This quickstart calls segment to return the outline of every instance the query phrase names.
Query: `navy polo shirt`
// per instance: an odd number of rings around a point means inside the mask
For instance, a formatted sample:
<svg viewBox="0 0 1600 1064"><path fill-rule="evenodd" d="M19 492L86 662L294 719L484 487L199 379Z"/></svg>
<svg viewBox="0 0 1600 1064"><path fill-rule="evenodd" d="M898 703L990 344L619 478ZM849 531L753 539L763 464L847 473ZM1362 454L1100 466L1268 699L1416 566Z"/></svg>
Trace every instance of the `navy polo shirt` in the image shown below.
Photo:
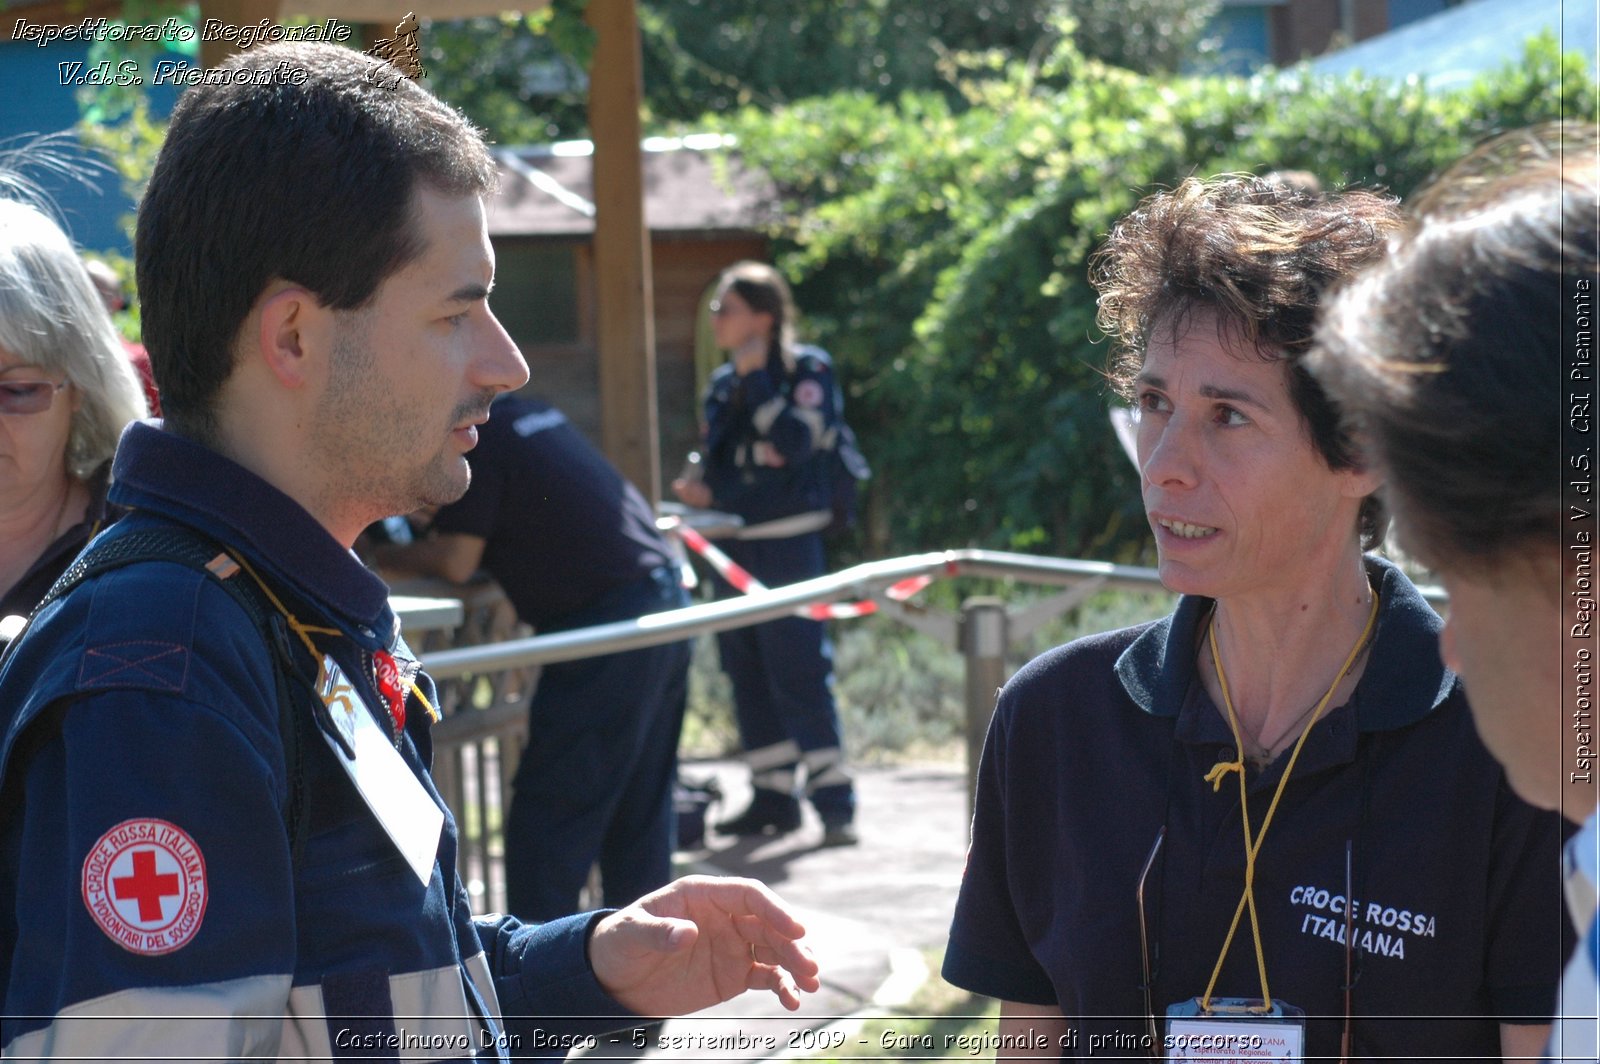
<svg viewBox="0 0 1600 1064"><path fill-rule="evenodd" d="M651 571L669 563L668 549L655 529L652 509L635 487L573 427L561 411L531 398L504 396L495 401L476 447L467 455L473 476L466 495L439 511L433 524L438 531L476 535L486 541L482 564L502 586L522 620L543 631L559 627L561 619L618 588L647 577Z"/></svg>
<svg viewBox="0 0 1600 1064"><path fill-rule="evenodd" d="M1571 933L1560 904L1560 821L1519 801L1476 735L1461 688L1437 655L1439 619L1398 568L1373 557L1367 563L1382 604L1368 664L1349 702L1327 714L1307 739L1256 863L1255 888L1271 995L1307 1011L1307 1056L1337 1057L1344 1013L1345 907L1351 907L1355 1051L1363 1057L1499 1058L1499 1021L1541 1022L1549 1016ZM955 914L943 975L957 986L997 998L1059 1007L1079 1037L1062 1055L1088 1055L1093 1035L1101 1036L1098 1052L1141 1053L1145 1029L1137 881L1158 836L1166 829L1144 891L1158 1031L1167 1005L1203 995L1242 892L1245 863L1238 782L1229 774L1218 791L1202 777L1235 752L1227 722L1199 683L1194 659L1210 600L1184 597L1172 617L1080 640L1035 658L1002 691L982 757L971 851ZM1242 920L1215 991L1217 996L1261 996L1248 916ZM1251 828L1258 831L1289 756L1248 778Z"/></svg>

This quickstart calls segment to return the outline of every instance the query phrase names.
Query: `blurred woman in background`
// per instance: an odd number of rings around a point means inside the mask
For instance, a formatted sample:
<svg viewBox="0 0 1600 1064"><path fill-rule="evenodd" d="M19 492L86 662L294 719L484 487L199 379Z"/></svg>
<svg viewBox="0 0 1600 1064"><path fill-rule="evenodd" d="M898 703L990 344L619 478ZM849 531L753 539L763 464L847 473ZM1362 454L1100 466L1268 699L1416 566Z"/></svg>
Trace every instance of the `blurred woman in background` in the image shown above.
<svg viewBox="0 0 1600 1064"><path fill-rule="evenodd" d="M0 198L0 616L28 614L92 535L109 518L105 500L111 458L124 425L148 412L142 390L105 307L65 233L37 207L14 199Z"/></svg>
<svg viewBox="0 0 1600 1064"><path fill-rule="evenodd" d="M720 544L734 561L770 588L825 574L822 531L832 521L832 453L839 431L838 391L830 358L819 348L794 342L796 312L788 284L772 266L747 260L723 272L710 308L716 342L731 358L712 374L705 400L703 480L677 479L672 486L682 502L738 515L744 523L737 538ZM753 800L745 811L717 825L720 832L736 835L783 834L799 828L801 788L822 820L824 846L855 844L853 784L845 768L840 725L833 693L832 650L823 621L791 616L717 634L721 663L731 682L741 740L752 774ZM718 595L738 593L719 577Z"/></svg>

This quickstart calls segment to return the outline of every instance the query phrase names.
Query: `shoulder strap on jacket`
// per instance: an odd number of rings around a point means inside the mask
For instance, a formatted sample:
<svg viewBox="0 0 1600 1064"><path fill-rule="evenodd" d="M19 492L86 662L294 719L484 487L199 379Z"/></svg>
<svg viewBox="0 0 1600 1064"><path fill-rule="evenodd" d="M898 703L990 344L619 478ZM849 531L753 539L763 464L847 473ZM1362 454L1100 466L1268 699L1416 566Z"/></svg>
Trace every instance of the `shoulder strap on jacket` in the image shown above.
<svg viewBox="0 0 1600 1064"><path fill-rule="evenodd" d="M289 800L283 812L295 860L300 856L305 814L301 758L303 741L301 715L294 711L296 692L305 691L306 684L296 681L294 658L283 618L266 600L261 589L251 579L234 579L241 569L221 544L194 529L176 525L115 532L94 542L61 574L29 616L28 627L48 605L63 598L82 583L103 572L143 562L161 561L179 564L206 573L241 606L268 648L273 664L280 736L284 751ZM0 663L21 641L21 633L0 654Z"/></svg>

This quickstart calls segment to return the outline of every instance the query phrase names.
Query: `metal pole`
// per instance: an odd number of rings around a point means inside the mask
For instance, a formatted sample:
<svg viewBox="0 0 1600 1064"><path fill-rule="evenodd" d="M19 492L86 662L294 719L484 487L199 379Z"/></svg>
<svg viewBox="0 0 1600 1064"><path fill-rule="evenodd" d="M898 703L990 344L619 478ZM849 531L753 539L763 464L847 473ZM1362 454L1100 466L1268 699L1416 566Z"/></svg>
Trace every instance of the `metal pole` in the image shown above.
<svg viewBox="0 0 1600 1064"><path fill-rule="evenodd" d="M995 704L996 693L1006 680L1007 616L1003 599L992 596L973 596L964 601L961 610L961 646L965 661L965 687L968 805L969 819L973 809L978 765Z"/></svg>

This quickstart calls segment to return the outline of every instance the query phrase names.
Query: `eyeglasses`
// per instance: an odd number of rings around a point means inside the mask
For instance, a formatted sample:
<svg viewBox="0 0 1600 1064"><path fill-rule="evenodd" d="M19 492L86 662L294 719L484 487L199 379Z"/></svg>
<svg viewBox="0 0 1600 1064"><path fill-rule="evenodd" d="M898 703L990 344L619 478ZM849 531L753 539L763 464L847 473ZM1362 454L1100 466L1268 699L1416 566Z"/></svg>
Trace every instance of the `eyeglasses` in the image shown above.
<svg viewBox="0 0 1600 1064"><path fill-rule="evenodd" d="M43 413L51 407L56 394L64 390L70 382L4 380L0 382L0 415L23 415Z"/></svg>

